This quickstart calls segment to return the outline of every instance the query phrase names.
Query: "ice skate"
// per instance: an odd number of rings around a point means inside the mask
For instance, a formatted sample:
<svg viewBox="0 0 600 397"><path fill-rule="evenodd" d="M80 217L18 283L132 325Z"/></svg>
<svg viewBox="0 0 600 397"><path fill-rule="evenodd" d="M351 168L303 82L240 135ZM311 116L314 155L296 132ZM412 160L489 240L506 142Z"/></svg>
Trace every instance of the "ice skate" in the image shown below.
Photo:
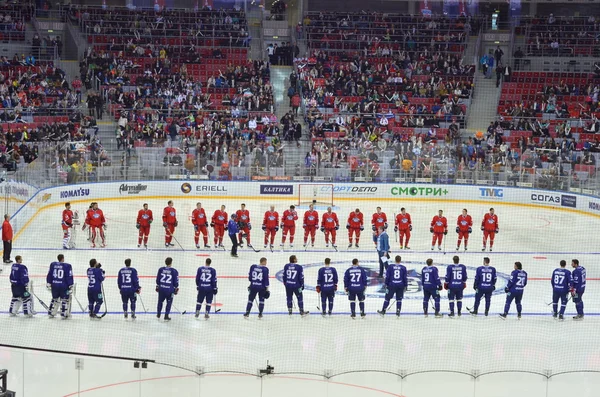
<svg viewBox="0 0 600 397"><path fill-rule="evenodd" d="M258 318L261 319L263 318L263 313L259 313Z"/></svg>
<svg viewBox="0 0 600 397"><path fill-rule="evenodd" d="M146 244L144 244L144 248L147 249L148 249L148 245Z"/></svg>
<svg viewBox="0 0 600 397"><path fill-rule="evenodd" d="M198 244L195 245L197 249L200 249L200 245Z"/></svg>
<svg viewBox="0 0 600 397"><path fill-rule="evenodd" d="M356 314L355 313L351 313L351 318L354 319L356 318Z"/></svg>
<svg viewBox="0 0 600 397"><path fill-rule="evenodd" d="M558 321L564 321L564 317L562 314L560 316L559 314Z"/></svg>
<svg viewBox="0 0 600 397"><path fill-rule="evenodd" d="M366 313L364 312L365 311L361 312L360 316L362 317L360 318L365 318L366 317Z"/></svg>
<svg viewBox="0 0 600 397"><path fill-rule="evenodd" d="M290 244L290 248L294 248L294 245L292 244Z"/></svg>
<svg viewBox="0 0 600 397"><path fill-rule="evenodd" d="M357 242L355 245L355 248L359 248L359 246Z"/></svg>
<svg viewBox="0 0 600 397"><path fill-rule="evenodd" d="M444 315L438 312L435 313L435 318L442 318L443 316Z"/></svg>
<svg viewBox="0 0 600 397"><path fill-rule="evenodd" d="M326 248L329 248L329 244L326 244Z"/></svg>
<svg viewBox="0 0 600 397"><path fill-rule="evenodd" d="M507 314L505 313L499 315L500 317L501 318L505 320L507 318Z"/></svg>
<svg viewBox="0 0 600 397"><path fill-rule="evenodd" d="M348 246L348 248L352 248L352 244L351 242Z"/></svg>
<svg viewBox="0 0 600 397"><path fill-rule="evenodd" d="M131 316L132 320L135 320L136 319L136 315L135 312L132 312Z"/></svg>
<svg viewBox="0 0 600 397"><path fill-rule="evenodd" d="M433 251L435 247L433 245L431 248L432 252Z"/></svg>
<svg viewBox="0 0 600 397"><path fill-rule="evenodd" d="M292 313L292 308L288 308L288 313L291 317Z"/></svg>
<svg viewBox="0 0 600 397"><path fill-rule="evenodd" d="M301 317L305 317L311 312L307 311L303 311L300 313Z"/></svg>
<svg viewBox="0 0 600 397"><path fill-rule="evenodd" d="M438 246L438 250L441 251L442 250L441 246Z"/></svg>
<svg viewBox="0 0 600 397"><path fill-rule="evenodd" d="M197 310L195 312L195 318L198 318L200 314L200 312L201 311Z"/></svg>
<svg viewBox="0 0 600 397"><path fill-rule="evenodd" d="M166 322L170 321L172 319L167 315L165 315L164 320Z"/></svg>
<svg viewBox="0 0 600 397"><path fill-rule="evenodd" d="M486 246L483 246L482 251L485 251L486 250Z"/></svg>
<svg viewBox="0 0 600 397"><path fill-rule="evenodd" d="M206 245L205 243L204 248L209 249L211 248L211 246L207 244Z"/></svg>
<svg viewBox="0 0 600 397"><path fill-rule="evenodd" d="M137 248L141 248L141 244L139 244L138 243Z"/></svg>
<svg viewBox="0 0 600 397"><path fill-rule="evenodd" d="M206 320L210 318L209 314L207 312L204 316L205 321Z"/></svg>
<svg viewBox="0 0 600 397"><path fill-rule="evenodd" d="M584 315L579 315L579 314L575 316L574 315L573 320L578 321L582 321L584 319Z"/></svg>
<svg viewBox="0 0 600 397"><path fill-rule="evenodd" d="M398 308L396 311L396 316L399 317L400 317L400 311Z"/></svg>
<svg viewBox="0 0 600 397"><path fill-rule="evenodd" d="M250 318L249 317L249 314L251 313L247 312L242 316L246 319Z"/></svg>
<svg viewBox="0 0 600 397"><path fill-rule="evenodd" d="M556 319L558 318L558 314L557 313L553 313L553 319L557 320Z"/></svg>
<svg viewBox="0 0 600 397"><path fill-rule="evenodd" d="M126 311L124 314L124 318L127 319L128 318L128 314Z"/></svg>
<svg viewBox="0 0 600 397"><path fill-rule="evenodd" d="M386 310L384 309L382 310L378 310L377 313L382 317L384 317L386 312Z"/></svg>

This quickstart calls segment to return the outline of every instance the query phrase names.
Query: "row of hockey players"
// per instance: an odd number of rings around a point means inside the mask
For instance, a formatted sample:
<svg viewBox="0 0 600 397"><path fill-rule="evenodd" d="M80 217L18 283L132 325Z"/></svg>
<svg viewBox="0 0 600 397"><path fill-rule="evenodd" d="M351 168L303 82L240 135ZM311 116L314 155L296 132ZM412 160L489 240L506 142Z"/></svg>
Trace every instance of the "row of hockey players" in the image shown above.
<svg viewBox="0 0 600 397"><path fill-rule="evenodd" d="M453 256L453 263L447 266L443 285L432 259L427 259L426 265L421 272L421 282L423 290L423 312L427 317L429 305L432 301L436 317L440 317L440 290L448 290L449 308L449 317L462 314L463 292L467 285L467 273L465 265L461 264L458 256ZM586 286L586 269L574 258L571 263L573 273L566 268L566 261L562 260L559 267L553 271L551 281L553 292L553 317L562 320L570 294L578 312L574 319L580 320L584 317L582 297ZM64 256L59 254L56 262L51 263L46 279L47 287L52 292L52 301L48 309L49 317L55 317L61 304L61 317L69 318L74 285L72 266L64 261ZM387 266L384 284L386 292L382 307L378 312L383 317L391 306L391 300L396 299L396 316L400 316L404 294L408 286L407 268L402 264L401 257L397 255L394 263ZM158 294L157 316L160 320L163 306L166 302L164 321L168 321L174 297L179 291L179 273L172 265L174 261L169 256L165 261L165 266L158 270L155 289ZM248 274L249 294L244 317L248 318L254 302L258 296L259 319L263 314L265 300L270 297L269 271L266 260L263 256L258 263L251 266ZM351 317L356 318L356 300L358 300L361 317L365 317L365 294L368 283L367 271L359 265L358 259L352 259L352 266L345 271L343 282L345 291L350 301ZM10 279L13 297L11 301L10 314L15 317L23 303L25 316L32 316L28 271L18 255L11 269ZM213 301L218 292L216 272L209 257L197 270L196 279L197 294L195 316L198 317L205 300L205 318L209 318ZM283 282L286 292L288 312L292 315L293 297L297 298L299 313L304 316L310 312L304 310L304 272L295 255L291 255L283 270ZM136 317L136 302L141 290L137 270L131 266L131 259L125 259L125 266L118 271L117 282L122 299L124 315L127 319L130 304L132 319ZM476 292L473 309L467 308L472 315L477 315L481 299L485 299L485 317L489 312L492 294L496 288L496 271L487 257L476 271L473 288ZM327 257L318 272L316 291L320 296L322 316L332 315L334 298L338 289L338 273ZM506 318L513 299L516 305L518 318L521 319L523 294L529 278L520 262L516 262L505 290L506 302L501 318ZM99 318L98 314L103 302L103 282L106 276L100 265L95 259L90 259L88 271L88 310L91 318ZM557 306L560 300L560 312Z"/></svg>
<svg viewBox="0 0 600 397"><path fill-rule="evenodd" d="M194 228L194 239L196 247L200 249L199 238L202 233L204 248L210 248L208 242L209 238L208 227L213 227L215 247L223 247L223 237L229 226L228 215L224 204L214 212L210 221L201 203L197 204L190 218ZM283 248L289 235L290 248L293 248L296 228L296 223L299 218L294 205L283 213L281 218L273 205L264 215L262 226L264 233L264 249L269 245L272 250L277 231L282 228L281 247ZM106 225L104 216L97 203L92 203L87 212L83 229L89 226L92 248L98 232L101 238L101 247L105 246L104 232ZM324 234L326 248L331 243L335 249L337 235L340 225L337 214L329 206L326 212L321 216L320 229ZM408 249L413 227L411 217L404 207L394 218L395 225L394 231L399 234L400 249ZM244 237L248 246L252 247L250 240L251 223L250 214L245 204L241 204L241 208L230 217L237 223L238 245L243 246ZM147 248L151 225L154 220L152 210L148 209L148 204L143 204L143 208L138 213L135 226L138 230L138 248L143 244ZM349 249L353 245L358 249L361 232L364 228L364 216L358 208L348 215L346 227L348 231ZM485 215L481 223L484 252L489 239L489 250L492 251L495 236L499 231L498 218L492 207ZM316 232L319 228L319 215L312 204L303 216L304 248L308 244L310 236L310 245L314 246ZM458 236L456 250L460 249L461 244L464 239L464 250L467 250L469 237L472 232L473 221L467 210L463 209L456 222L456 232ZM165 233L165 247L171 247L175 230L178 225L177 214L172 201L163 210L162 220ZM441 209L429 224L432 235L432 251L436 245L441 250L442 242L448 231L448 222ZM74 215L70 208L70 203L66 203L62 218L62 226L64 234L63 248L69 248ZM388 225L387 215L378 206L371 219L371 226L373 233L373 241L376 242L380 227L387 229Z"/></svg>

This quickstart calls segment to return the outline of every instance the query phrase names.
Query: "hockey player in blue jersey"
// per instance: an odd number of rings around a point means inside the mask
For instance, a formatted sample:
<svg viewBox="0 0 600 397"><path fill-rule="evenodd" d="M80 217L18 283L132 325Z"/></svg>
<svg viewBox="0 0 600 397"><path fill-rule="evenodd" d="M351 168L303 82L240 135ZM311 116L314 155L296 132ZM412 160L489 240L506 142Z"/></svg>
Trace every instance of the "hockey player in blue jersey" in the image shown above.
<svg viewBox="0 0 600 397"><path fill-rule="evenodd" d="M14 262L11 267L10 279L12 295L9 312L10 316L14 317L18 315L21 305L23 305L23 312L26 317L33 317L33 314L31 296L29 290L29 281L28 270L26 266L22 264L22 256L16 256Z"/></svg>
<svg viewBox="0 0 600 397"><path fill-rule="evenodd" d="M303 296L304 284L304 275L302 266L297 264L297 259L295 255L291 255L289 258L289 263L284 266L283 273L283 283L286 289L286 295L288 311L289 315L292 315L293 296L296 296L298 303L298 307L301 316L305 316L310 313L304 310Z"/></svg>
<svg viewBox="0 0 600 397"><path fill-rule="evenodd" d="M364 268L360 267L358 259L352 259L352 266L346 270L344 277L344 285L345 291L348 295L350 303L351 313L351 318L356 318L356 300L358 297L359 305L362 319L366 316L364 302L367 283L367 274Z"/></svg>
<svg viewBox="0 0 600 397"><path fill-rule="evenodd" d="M572 266L574 269L572 273L572 277L571 292L574 305L575 304L577 315L572 318L578 321L583 320L584 316L584 305L582 299L582 297L585 291L586 283L586 269L580 265L578 259L572 259Z"/></svg>
<svg viewBox="0 0 600 397"><path fill-rule="evenodd" d="M506 295L506 301L504 311L500 316L501 318L506 319L511 304L514 298L517 310L518 319L521 319L522 309L522 300L524 289L527 284L528 275L522 268L522 264L519 262L515 262L513 271L512 271L510 279L505 289Z"/></svg>
<svg viewBox="0 0 600 397"><path fill-rule="evenodd" d="M485 297L485 316L488 316L491 303L491 297L493 293L497 279L497 273L495 267L490 266L490 259L487 257L483 257L483 266L477 267L473 288L476 291L474 307L470 314L475 316L478 314L478 310L482 297Z"/></svg>
<svg viewBox="0 0 600 397"><path fill-rule="evenodd" d="M338 288L338 274L336 268L330 266L331 262L331 258L325 258L324 262L324 266L319 269L318 274L316 290L318 294L320 294L322 312L322 316L325 316L327 310L328 315L331 316L333 307L335 294ZM329 306L326 306L327 302Z"/></svg>
<svg viewBox="0 0 600 397"><path fill-rule="evenodd" d="M250 282L250 286L248 288L249 293L246 311L244 315L244 318L248 319L255 299L258 294L258 305L259 313L258 317L263 318L264 300L270 298L269 283L269 270L267 267L267 258L261 257L258 265L255 264L250 267L248 278Z"/></svg>
<svg viewBox="0 0 600 397"><path fill-rule="evenodd" d="M169 316L170 313L174 295L177 295L179 290L179 278L178 271L171 266L173 261L171 257L167 257L164 262L166 266L159 268L156 279L156 292L158 292L157 319L160 318L164 302L166 301L166 306L165 310L164 321L170 321L171 319Z"/></svg>
<svg viewBox="0 0 600 397"><path fill-rule="evenodd" d="M449 308L450 310L449 317L454 317L455 301L456 301L457 312L458 316L461 316L463 292L466 287L467 274L465 265L459 263L459 257L455 255L453 258L453 264L447 266L444 287L444 289L448 290Z"/></svg>
<svg viewBox="0 0 600 397"><path fill-rule="evenodd" d="M435 317L443 317L440 313L440 296L439 291L443 290L437 267L433 266L433 261L430 257L426 262L426 266L421 270L421 281L424 295L423 302L423 308L425 317L428 317L428 309L430 300L433 298L435 311Z"/></svg>
<svg viewBox="0 0 600 397"><path fill-rule="evenodd" d="M195 313L195 318L199 317L203 302L206 300L205 313L204 319L209 319L210 315L209 316L214 296L218 293L217 282L217 274L215 269L211 267L212 260L208 257L205 261L205 265L198 268L196 276L196 284L198 293L197 296L197 301Z"/></svg>
<svg viewBox="0 0 600 397"><path fill-rule="evenodd" d="M566 260L560 260L560 267L555 269L552 274L551 281L553 292L552 302L553 310L553 318L562 321L564 320L564 313L566 309L571 282L572 278L571 273L566 267ZM559 299L561 302L560 314L558 310L558 305Z"/></svg>
<svg viewBox="0 0 600 397"><path fill-rule="evenodd" d="M87 271L88 283L88 298L89 316L93 319L101 319L97 315L103 302L102 283L105 278L105 272L101 268L101 264L96 261L96 259L92 259L88 262L90 266Z"/></svg>
<svg viewBox="0 0 600 397"><path fill-rule="evenodd" d="M137 270L131 267L131 259L124 260L125 266L119 270L117 277L117 281L121 296L123 305L124 318L128 319L128 307L130 302L131 312L131 318L135 320L136 318L136 308L137 294L141 293L141 288L139 284L139 279Z"/></svg>
<svg viewBox="0 0 600 397"><path fill-rule="evenodd" d="M50 264L49 270L46 278L47 284L47 288L52 292L52 300L49 309L48 314L50 318L54 318L58 311L59 302L61 306L61 317L65 319L69 318L71 314L71 306L73 287L74 284L72 268L71 264L64 262L64 255L60 254L57 257L57 261Z"/></svg>
<svg viewBox="0 0 600 397"><path fill-rule="evenodd" d="M396 316L399 317L400 315L404 293L408 285L407 270L405 266L401 264L401 256L397 255L395 257L395 263L387 267L384 285L385 283L386 293L384 300L382 309L378 313L382 316L384 316L391 300L395 295L396 299Z"/></svg>

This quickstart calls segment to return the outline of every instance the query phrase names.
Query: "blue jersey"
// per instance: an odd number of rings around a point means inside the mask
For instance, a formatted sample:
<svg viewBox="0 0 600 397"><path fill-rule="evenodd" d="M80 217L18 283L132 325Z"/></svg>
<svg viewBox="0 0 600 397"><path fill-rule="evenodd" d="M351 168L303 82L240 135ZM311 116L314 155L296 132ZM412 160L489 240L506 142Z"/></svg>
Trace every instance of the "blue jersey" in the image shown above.
<svg viewBox="0 0 600 397"><path fill-rule="evenodd" d="M100 292L102 288L102 283L105 279L104 275L104 271L99 268L91 267L87 269L88 285L88 291Z"/></svg>
<svg viewBox="0 0 600 397"><path fill-rule="evenodd" d="M128 292L136 291L140 289L138 274L137 269L129 267L123 267L119 272L117 278L118 285L119 289L123 291Z"/></svg>
<svg viewBox="0 0 600 397"><path fill-rule="evenodd" d="M421 274L421 280L423 289L429 291L436 290L441 284L437 267L433 266L427 266L422 269Z"/></svg>
<svg viewBox="0 0 600 397"><path fill-rule="evenodd" d="M290 263L285 265L283 272L283 283L286 288L304 288L304 277L303 268L301 265Z"/></svg>
<svg viewBox="0 0 600 397"><path fill-rule="evenodd" d="M552 286L554 291L558 292L562 292L564 293L568 292L571 285L571 279L572 281L571 273L568 269L562 268L558 268L553 271L551 281Z"/></svg>
<svg viewBox="0 0 600 397"><path fill-rule="evenodd" d="M256 290L262 290L266 289L269 285L269 269L265 266L257 265L255 264L250 267L248 279L249 279L251 289Z"/></svg>
<svg viewBox="0 0 600 397"><path fill-rule="evenodd" d="M26 266L22 264L17 263L13 263L11 268L10 279L11 284L19 286L25 286L29 284L28 270Z"/></svg>
<svg viewBox="0 0 600 397"><path fill-rule="evenodd" d="M367 274L365 270L361 267L353 266L346 270L344 278L344 287L350 291L355 292L362 292L366 288L367 284Z"/></svg>
<svg viewBox="0 0 600 397"><path fill-rule="evenodd" d="M445 281L448 285L449 289L463 289L463 285L467 280L467 274L465 265L459 264L453 264L447 266L446 272Z"/></svg>
<svg viewBox="0 0 600 397"><path fill-rule="evenodd" d="M238 233L239 231L237 222L232 219L230 219L228 223L228 234L230 235L234 235Z"/></svg>
<svg viewBox="0 0 600 397"><path fill-rule="evenodd" d="M405 266L399 263L395 263L387 267L385 278L385 284L389 287L406 288L408 284L407 275L407 270Z"/></svg>
<svg viewBox="0 0 600 397"><path fill-rule="evenodd" d="M334 291L338 283L338 274L336 269L332 267L325 266L320 268L318 272L317 286L319 286L323 292L327 292Z"/></svg>
<svg viewBox="0 0 600 397"><path fill-rule="evenodd" d="M69 289L73 284L73 275L72 268L71 264L59 262L52 262L49 269L46 280L48 284L50 284L55 287Z"/></svg>
<svg viewBox="0 0 600 397"><path fill-rule="evenodd" d="M213 267L207 266L202 266L197 269L196 281L197 289L205 291L211 291L217 288L217 276L216 271Z"/></svg>
<svg viewBox="0 0 600 397"><path fill-rule="evenodd" d="M527 279L528 277L526 272L522 270L512 270L511 277L507 285L507 287L511 293L522 293L524 289L527 284Z"/></svg>
<svg viewBox="0 0 600 397"><path fill-rule="evenodd" d="M164 266L160 268L157 274L156 280L156 284L160 290L167 292L174 292L175 289L179 287L179 280L178 271L171 267Z"/></svg>
<svg viewBox="0 0 600 397"><path fill-rule="evenodd" d="M496 269L491 266L481 266L477 268L475 277L474 284L475 289L485 291L490 291L494 289L497 280L497 276Z"/></svg>
<svg viewBox="0 0 600 397"><path fill-rule="evenodd" d="M586 269L582 266L578 266L572 273L572 287L578 292L585 290L586 284Z"/></svg>

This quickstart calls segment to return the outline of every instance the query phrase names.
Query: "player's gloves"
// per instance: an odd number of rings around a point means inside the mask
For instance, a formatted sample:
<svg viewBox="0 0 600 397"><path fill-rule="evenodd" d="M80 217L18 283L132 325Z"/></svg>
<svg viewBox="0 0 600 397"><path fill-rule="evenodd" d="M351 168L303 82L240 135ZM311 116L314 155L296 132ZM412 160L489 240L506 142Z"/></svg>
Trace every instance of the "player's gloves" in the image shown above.
<svg viewBox="0 0 600 397"><path fill-rule="evenodd" d="M387 230L388 226L388 224L386 223L384 223L384 230Z"/></svg>
<svg viewBox="0 0 600 397"><path fill-rule="evenodd" d="M321 232L325 232L325 228L323 227L320 228Z"/></svg>
<svg viewBox="0 0 600 397"><path fill-rule="evenodd" d="M96 268L101 268L102 267L101 263L97 263L96 266Z"/></svg>
<svg viewBox="0 0 600 397"><path fill-rule="evenodd" d="M396 225L394 228L394 232L398 232L398 228Z"/></svg>
<svg viewBox="0 0 600 397"><path fill-rule="evenodd" d="M269 299L271 294L270 295L270 291L268 290L266 290L264 294L264 299Z"/></svg>
<svg viewBox="0 0 600 397"><path fill-rule="evenodd" d="M167 226L168 226L166 222L163 222L163 227L167 228Z"/></svg>
<svg viewBox="0 0 600 397"><path fill-rule="evenodd" d="M460 233L460 231L459 227L456 227L456 233Z"/></svg>
<svg viewBox="0 0 600 397"><path fill-rule="evenodd" d="M136 225L136 229L138 229L139 230L141 226L138 222Z"/></svg>
<svg viewBox="0 0 600 397"><path fill-rule="evenodd" d="M438 285L437 288L438 291L442 290L442 285Z"/></svg>
<svg viewBox="0 0 600 397"><path fill-rule="evenodd" d="M303 228L307 228L307 225L305 224L303 224Z"/></svg>
<svg viewBox="0 0 600 397"><path fill-rule="evenodd" d="M473 228L469 227L468 232L470 235L472 233L472 229Z"/></svg>
<svg viewBox="0 0 600 397"><path fill-rule="evenodd" d="M148 222L150 225L153 221L154 220L148 220Z"/></svg>
<svg viewBox="0 0 600 397"><path fill-rule="evenodd" d="M339 230L339 226L335 226L335 229L336 231Z"/></svg>
<svg viewBox="0 0 600 397"><path fill-rule="evenodd" d="M300 289L299 287L297 291L299 295L300 294L303 292L304 287L300 287Z"/></svg>
<svg viewBox="0 0 600 397"><path fill-rule="evenodd" d="M209 227L209 224L207 223L204 224L205 227Z"/></svg>
<svg viewBox="0 0 600 397"><path fill-rule="evenodd" d="M215 225L214 222L212 222L209 224L211 225L209 226L214 228Z"/></svg>
<svg viewBox="0 0 600 397"><path fill-rule="evenodd" d="M466 289L467 284L465 283L467 282L463 282L463 289Z"/></svg>
<svg viewBox="0 0 600 397"><path fill-rule="evenodd" d="M346 226L346 229L350 230L348 229L350 229L350 225L348 223Z"/></svg>
<svg viewBox="0 0 600 397"><path fill-rule="evenodd" d="M449 286L449 285L446 281L443 286L445 290L448 290Z"/></svg>
<svg viewBox="0 0 600 397"><path fill-rule="evenodd" d="M334 291L337 291L338 289L337 283L335 286L334 284Z"/></svg>
<svg viewBox="0 0 600 397"><path fill-rule="evenodd" d="M263 231L266 231L266 225L263 224L261 228L262 228Z"/></svg>
<svg viewBox="0 0 600 397"><path fill-rule="evenodd" d="M248 223L247 226L248 230L251 230L252 228L250 223Z"/></svg>
<svg viewBox="0 0 600 397"><path fill-rule="evenodd" d="M478 289L476 284L473 284L473 288L477 293Z"/></svg>
<svg viewBox="0 0 600 397"><path fill-rule="evenodd" d="M179 290L179 288L176 288L174 292L175 295L177 295Z"/></svg>
<svg viewBox="0 0 600 397"><path fill-rule="evenodd" d="M495 291L496 287L494 284L492 287L492 291Z"/></svg>
<svg viewBox="0 0 600 397"><path fill-rule="evenodd" d="M504 291L506 292L504 293L509 293L510 289L507 287L505 287Z"/></svg>
<svg viewBox="0 0 600 397"><path fill-rule="evenodd" d="M139 294L137 295L141 294L141 288L139 288L136 290L136 294Z"/></svg>
<svg viewBox="0 0 600 397"><path fill-rule="evenodd" d="M320 286L316 286L316 291L317 293L321 293L321 287Z"/></svg>
<svg viewBox="0 0 600 397"><path fill-rule="evenodd" d="M387 295L389 291L389 290L387 286L385 286L384 289L384 293Z"/></svg>
<svg viewBox="0 0 600 397"><path fill-rule="evenodd" d="M375 225L372 226L372 231L374 231L374 233L377 229Z"/></svg>
<svg viewBox="0 0 600 397"><path fill-rule="evenodd" d="M23 294L24 299L25 298L29 298L30 297L30 293L26 290Z"/></svg>
<svg viewBox="0 0 600 397"><path fill-rule="evenodd" d="M577 298L577 294L575 289L573 287L572 289L571 287L570 292L573 298Z"/></svg>
<svg viewBox="0 0 600 397"><path fill-rule="evenodd" d="M249 286L248 285L247 290L250 292L251 291L251 287Z"/></svg>
<svg viewBox="0 0 600 397"><path fill-rule="evenodd" d="M446 229L443 234L446 235L447 235L448 231Z"/></svg>
<svg viewBox="0 0 600 397"><path fill-rule="evenodd" d="M363 231L364 229L363 225L362 227L361 225L360 230Z"/></svg>
<svg viewBox="0 0 600 397"><path fill-rule="evenodd" d="M156 292L159 292L159 286L156 286L155 289Z"/></svg>
<svg viewBox="0 0 600 397"><path fill-rule="evenodd" d="M226 231L228 230L228 226L226 224L224 227L225 232Z"/></svg>
<svg viewBox="0 0 600 397"><path fill-rule="evenodd" d="M277 225L275 228L276 233L277 231L278 233L279 228Z"/></svg>
<svg viewBox="0 0 600 397"><path fill-rule="evenodd" d="M430 227L430 233L433 233L434 231L433 227Z"/></svg>
<svg viewBox="0 0 600 397"><path fill-rule="evenodd" d="M175 221L174 226L177 227L178 225L178 221Z"/></svg>
<svg viewBox="0 0 600 397"><path fill-rule="evenodd" d="M199 226L198 225L194 225L194 230L197 231L199 230Z"/></svg>
<svg viewBox="0 0 600 397"><path fill-rule="evenodd" d="M48 283L47 282L46 287L48 290L51 290L51 285L52 284Z"/></svg>
<svg viewBox="0 0 600 397"><path fill-rule="evenodd" d="M495 231L496 234L499 233L499 229L496 228Z"/></svg>
<svg viewBox="0 0 600 397"><path fill-rule="evenodd" d="M409 225L409 231L412 231L413 227L412 229L412 225Z"/></svg>
<svg viewBox="0 0 600 397"><path fill-rule="evenodd" d="M218 288L214 288L213 291L213 295L217 295L218 293Z"/></svg>
<svg viewBox="0 0 600 397"><path fill-rule="evenodd" d="M481 226L481 230L484 231L484 226Z"/></svg>
<svg viewBox="0 0 600 397"><path fill-rule="evenodd" d="M71 295L73 292L73 288L74 288L72 284L67 290L66 294L69 295Z"/></svg>
<svg viewBox="0 0 600 397"><path fill-rule="evenodd" d="M344 289L346 294L348 294L349 293L348 288L346 288Z"/></svg>

